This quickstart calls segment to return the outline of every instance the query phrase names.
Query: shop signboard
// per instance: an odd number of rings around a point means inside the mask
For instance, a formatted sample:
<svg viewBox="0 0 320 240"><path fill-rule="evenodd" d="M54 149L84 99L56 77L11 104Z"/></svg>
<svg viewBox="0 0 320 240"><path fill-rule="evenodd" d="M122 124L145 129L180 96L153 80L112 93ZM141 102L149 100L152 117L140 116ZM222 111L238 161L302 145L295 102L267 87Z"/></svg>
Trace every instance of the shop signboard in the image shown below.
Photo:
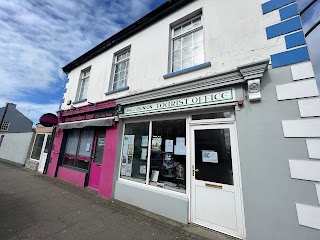
<svg viewBox="0 0 320 240"><path fill-rule="evenodd" d="M39 120L40 124L44 126L45 127L51 127L58 124L58 118L55 114L49 113L45 113L47 114L42 115Z"/></svg>
<svg viewBox="0 0 320 240"><path fill-rule="evenodd" d="M104 110L96 111L91 113L79 114L66 117L63 120L63 122L70 122L88 120L97 119L101 118L112 117L116 115L116 111L113 109L111 110Z"/></svg>
<svg viewBox="0 0 320 240"><path fill-rule="evenodd" d="M124 110L123 116L139 115L149 113L164 111L171 111L179 109L190 108L201 106L230 102L235 100L235 94L234 89L224 90L225 91L213 92L204 94L185 97L176 98L164 101L156 102L151 103L137 106L125 107Z"/></svg>

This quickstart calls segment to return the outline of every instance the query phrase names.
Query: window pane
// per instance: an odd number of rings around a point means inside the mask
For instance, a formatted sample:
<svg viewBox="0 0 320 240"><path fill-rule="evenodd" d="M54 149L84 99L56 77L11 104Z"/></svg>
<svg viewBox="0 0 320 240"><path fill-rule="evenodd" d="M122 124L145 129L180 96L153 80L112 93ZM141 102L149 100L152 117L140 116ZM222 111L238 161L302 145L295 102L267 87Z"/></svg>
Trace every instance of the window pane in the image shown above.
<svg viewBox="0 0 320 240"><path fill-rule="evenodd" d="M90 169L89 168L89 161L77 160L78 159L74 160L74 167L86 170Z"/></svg>
<svg viewBox="0 0 320 240"><path fill-rule="evenodd" d="M43 134L37 134L36 137L33 148L31 156L32 160L33 159L39 160L40 158L42 148L44 140L45 135Z"/></svg>
<svg viewBox="0 0 320 240"><path fill-rule="evenodd" d="M194 28L201 25L201 18L200 17L193 20L193 28Z"/></svg>
<svg viewBox="0 0 320 240"><path fill-rule="evenodd" d="M120 67L118 63L115 67L115 73L117 73L121 70L119 70Z"/></svg>
<svg viewBox="0 0 320 240"><path fill-rule="evenodd" d="M229 129L208 129L204 130L195 130L195 168L199 170L195 174L196 180L200 180L213 182L231 185L233 185L233 176L232 161L231 152L230 133ZM204 161L204 155L215 155L216 160L213 162Z"/></svg>
<svg viewBox="0 0 320 240"><path fill-rule="evenodd" d="M185 175L186 159L186 122L185 119L182 120L158 121L153 123L152 132L150 170L150 185L156 186L167 189L185 193L186 185Z"/></svg>
<svg viewBox="0 0 320 240"><path fill-rule="evenodd" d="M193 60L193 65L195 65L202 64L204 61L203 55L198 55L194 57Z"/></svg>
<svg viewBox="0 0 320 240"><path fill-rule="evenodd" d="M193 54L194 56L198 55L203 54L203 47L202 42L200 42L198 43L193 45Z"/></svg>
<svg viewBox="0 0 320 240"><path fill-rule="evenodd" d="M121 62L119 65L119 70L121 71L125 69L126 67L126 60L125 62Z"/></svg>
<svg viewBox="0 0 320 240"><path fill-rule="evenodd" d="M118 89L121 88L125 87L125 80L122 80L118 82L117 87Z"/></svg>
<svg viewBox="0 0 320 240"><path fill-rule="evenodd" d="M192 58L188 58L190 59L186 59L182 61L182 69L184 69L192 66Z"/></svg>
<svg viewBox="0 0 320 240"><path fill-rule="evenodd" d="M173 54L173 62L181 61L181 50L177 50L179 51L175 51Z"/></svg>
<svg viewBox="0 0 320 240"><path fill-rule="evenodd" d="M192 120L198 120L209 119L226 118L230 118L231 116L231 112L215 112L213 113L205 113L196 115L192 115Z"/></svg>
<svg viewBox="0 0 320 240"><path fill-rule="evenodd" d="M82 79L82 84L80 90L79 96L79 100L85 99L87 95L87 94L89 79L84 79L83 81Z"/></svg>
<svg viewBox="0 0 320 240"><path fill-rule="evenodd" d="M190 47L183 48L182 51L182 59L184 59L191 58L192 56L192 46L188 46Z"/></svg>
<svg viewBox="0 0 320 240"><path fill-rule="evenodd" d="M184 47L188 46L192 44L192 35L190 34L184 37L182 37L182 47Z"/></svg>
<svg viewBox="0 0 320 240"><path fill-rule="evenodd" d="M180 38L176 40L174 40L173 45L173 50L175 51L179 49L181 49L181 39Z"/></svg>
<svg viewBox="0 0 320 240"><path fill-rule="evenodd" d="M193 33L193 43L197 43L203 41L203 33L202 29L200 30L199 30Z"/></svg>
<svg viewBox="0 0 320 240"><path fill-rule="evenodd" d="M301 15L302 27L305 34L320 20L320 1L317 1L314 3Z"/></svg>
<svg viewBox="0 0 320 240"><path fill-rule="evenodd" d="M66 147L65 152L66 154L70 154L75 155L77 150L78 142L80 134L80 130L78 129L73 129L68 131Z"/></svg>
<svg viewBox="0 0 320 240"><path fill-rule="evenodd" d="M175 28L174 31L174 36L176 36L181 34L181 27L177 27L179 28Z"/></svg>
<svg viewBox="0 0 320 240"><path fill-rule="evenodd" d="M133 123L125 124L125 131L123 143L121 165L121 178L132 180L137 182L146 183L146 176L147 158L148 146L149 126L149 122L145 122L143 123Z"/></svg>
<svg viewBox="0 0 320 240"><path fill-rule="evenodd" d="M101 165L103 160L103 156L104 150L105 140L106 134L104 133L99 133L97 136L95 144L95 149L93 162Z"/></svg>
<svg viewBox="0 0 320 240"><path fill-rule="evenodd" d="M47 138L45 147L44 152L44 153L48 153L49 146L52 140L52 136L50 135L48 135Z"/></svg>
<svg viewBox="0 0 320 240"><path fill-rule="evenodd" d="M187 31L191 30L192 27L191 22L189 22L183 25L182 26L182 33L186 33Z"/></svg>
<svg viewBox="0 0 320 240"><path fill-rule="evenodd" d="M125 76L125 71L121 71L119 76L119 80L124 80Z"/></svg>
<svg viewBox="0 0 320 240"><path fill-rule="evenodd" d="M79 149L78 154L80 156L84 156L88 157L91 156L92 144L93 144L94 132L92 128L84 128L81 133Z"/></svg>
<svg viewBox="0 0 320 240"><path fill-rule="evenodd" d="M173 63L173 71L172 69L173 73L175 71L181 70L181 62L180 61L178 62Z"/></svg>

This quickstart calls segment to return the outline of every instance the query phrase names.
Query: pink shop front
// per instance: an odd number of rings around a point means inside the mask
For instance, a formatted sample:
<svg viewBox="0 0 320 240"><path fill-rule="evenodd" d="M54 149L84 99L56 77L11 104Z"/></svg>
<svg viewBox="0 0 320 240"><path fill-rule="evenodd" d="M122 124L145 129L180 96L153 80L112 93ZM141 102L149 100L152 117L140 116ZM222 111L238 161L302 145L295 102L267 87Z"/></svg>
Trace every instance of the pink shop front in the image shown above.
<svg viewBox="0 0 320 240"><path fill-rule="evenodd" d="M97 190L98 194L108 198L112 197L114 167L116 156L119 125L117 118L115 109L116 103L114 100L99 102L92 105L87 105L74 109L58 111L59 123L56 132L50 159L49 161L47 174L52 177L56 177L62 180L81 186Z"/></svg>

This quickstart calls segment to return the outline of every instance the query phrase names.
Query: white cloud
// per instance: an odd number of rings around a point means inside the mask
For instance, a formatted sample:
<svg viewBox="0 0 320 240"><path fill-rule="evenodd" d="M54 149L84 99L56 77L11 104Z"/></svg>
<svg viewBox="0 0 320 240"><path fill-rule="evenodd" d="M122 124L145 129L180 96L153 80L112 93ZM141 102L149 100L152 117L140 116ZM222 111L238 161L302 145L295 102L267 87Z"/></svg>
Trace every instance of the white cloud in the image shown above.
<svg viewBox="0 0 320 240"><path fill-rule="evenodd" d="M0 61L1 91L0 106L4 106L5 102L14 102L23 113L27 114L30 105L29 116L32 120L37 122L40 115L47 112L54 112L58 109L60 98L55 97L60 94L65 84L65 74L60 69L65 65L134 21L149 11L151 6L156 1L144 0L111 0L107 1L93 0L80 1L76 0L52 0L33 1L11 0L9 1L0 1ZM43 100L32 96L34 91L43 92ZM48 101L54 97L53 103Z"/></svg>

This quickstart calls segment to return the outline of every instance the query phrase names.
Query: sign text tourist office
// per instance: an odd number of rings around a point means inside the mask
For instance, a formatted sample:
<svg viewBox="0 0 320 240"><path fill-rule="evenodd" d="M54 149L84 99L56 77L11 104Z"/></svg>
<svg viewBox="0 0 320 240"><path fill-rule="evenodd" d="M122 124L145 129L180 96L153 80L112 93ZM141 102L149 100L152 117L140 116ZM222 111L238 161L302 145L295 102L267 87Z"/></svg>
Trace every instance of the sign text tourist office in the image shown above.
<svg viewBox="0 0 320 240"><path fill-rule="evenodd" d="M138 114L140 113L149 112L168 111L177 109L181 109L185 108L202 106L219 103L220 102L224 102L230 100L234 100L234 89L228 89L228 90L216 92L212 92L185 97L185 96L177 98L166 100L160 100L159 102L155 102L136 106L126 107L124 110L124 115Z"/></svg>

